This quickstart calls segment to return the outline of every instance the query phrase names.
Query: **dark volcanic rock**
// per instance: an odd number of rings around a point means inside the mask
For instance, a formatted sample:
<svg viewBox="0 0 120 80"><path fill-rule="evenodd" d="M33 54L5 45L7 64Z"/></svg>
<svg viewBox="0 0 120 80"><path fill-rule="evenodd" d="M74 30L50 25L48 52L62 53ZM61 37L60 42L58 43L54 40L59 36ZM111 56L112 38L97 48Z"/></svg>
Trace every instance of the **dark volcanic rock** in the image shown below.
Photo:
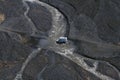
<svg viewBox="0 0 120 80"><path fill-rule="evenodd" d="M79 67L74 64L72 65L79 75L80 75L81 79L82 80L102 80L91 73L83 69L79 66ZM79 80L79 79L78 78L78 80Z"/></svg>
<svg viewBox="0 0 120 80"><path fill-rule="evenodd" d="M0 37L1 35L0 40L1 44L0 45L0 60L11 60L9 61L13 60L11 61L15 60L19 60L20 57L24 57L28 55L31 51L31 48L23 45L10 38L7 33L1 32L0 33Z"/></svg>
<svg viewBox="0 0 120 80"><path fill-rule="evenodd" d="M109 1L101 0L100 3L100 5L99 10L94 19L94 20L96 23L98 27L98 34L101 39L107 42L116 43L118 43L120 40L120 34L119 36L120 32L119 30L120 28L118 27L120 24L120 11L119 11L120 9L118 4L120 3L118 1L116 5L116 1L110 0Z"/></svg>
<svg viewBox="0 0 120 80"><path fill-rule="evenodd" d="M28 55L31 51L31 48L23 45L10 38L7 33L1 32L0 33L0 79L7 80L13 80L13 79L18 71L19 71L23 61L24 61L24 60Z"/></svg>
<svg viewBox="0 0 120 80"><path fill-rule="evenodd" d="M74 16L75 13L76 15L76 9L73 7L75 6L70 3L72 2L67 3L62 0L49 0L51 1L45 0L40 0L43 1L58 9L58 10L62 12L64 16L67 16L65 17L69 19L70 22L73 18Z"/></svg>
<svg viewBox="0 0 120 80"><path fill-rule="evenodd" d="M81 80L79 76L76 72L73 71L75 70L71 70L67 67L70 67L64 64L57 64L51 67L52 68L47 68L45 72L43 74L43 79L46 80ZM39 80L39 79L38 78L38 80Z"/></svg>
<svg viewBox="0 0 120 80"><path fill-rule="evenodd" d="M35 79L40 71L42 71L43 68L47 65L48 61L46 56L41 54L44 54L44 50L40 52L38 56L37 54L37 57L33 58L32 60L27 66L23 74L23 79L28 80L35 80Z"/></svg>
<svg viewBox="0 0 120 80"><path fill-rule="evenodd" d="M108 44L103 40L100 38L99 39L98 33L97 26L94 22L93 20L86 16L81 14L81 15L75 18L75 20L70 29L70 33L69 37L74 40L78 40L75 45L79 46L76 48L78 48L78 52L83 53L85 55L92 57L97 57L95 58L104 57L110 57L119 56L120 50L119 51L119 46L112 44ZM75 34L80 34L78 35Z"/></svg>
<svg viewBox="0 0 120 80"><path fill-rule="evenodd" d="M1 12L5 14L7 18L15 17L19 17L17 16L23 15L24 11L25 11L25 7L23 5L22 0L0 0L0 12Z"/></svg>
<svg viewBox="0 0 120 80"><path fill-rule="evenodd" d="M100 42L102 40L100 39L99 38L97 34L97 27L95 23L94 23L92 19L87 16L83 14L78 15L80 16L76 16L71 24L70 28L70 32L69 37L72 39L85 41L92 42L98 42L96 41ZM78 34L80 35L75 35Z"/></svg>
<svg viewBox="0 0 120 80"><path fill-rule="evenodd" d="M76 48L75 52L82 56L87 57L87 59L83 60L86 64L88 66L91 68L95 67L94 61L99 61L98 62L98 64L96 68L96 71L104 75L112 78L116 80L120 80L120 26L120 0L39 0L45 2L59 10L64 16L67 21L67 29L66 33L67 33L68 40L71 40ZM48 37L48 33L49 31L52 27L53 26L52 21L52 16L49 10L48 10L44 7L36 3L32 3L28 1L27 1L25 6L25 4L23 4L22 0L0 0L0 80L12 80L16 77L14 76L19 72L23 62L25 61L28 55L32 52L33 48L44 46L46 47L48 45L48 41L45 39L40 39ZM44 49L42 49L38 54L38 55L31 60L26 67L23 73L23 79L26 80L101 80L101 79L88 71L84 69L68 59L50 50ZM2 31L1 28L5 28L9 31ZM88 59L89 58L95 59L97 60L93 60L94 62Z"/></svg>
<svg viewBox="0 0 120 80"><path fill-rule="evenodd" d="M1 25L1 27L9 29L10 31L17 32L21 34L25 34L28 35L32 34L33 27L32 29L33 26L31 26L31 23L24 17L26 16L18 16L20 17L7 18Z"/></svg>
<svg viewBox="0 0 120 80"><path fill-rule="evenodd" d="M120 75L118 70L114 69L116 68L112 66L107 64L108 63L100 62L98 64L97 70L95 70L105 75L109 76L114 79L117 80L119 80L120 79Z"/></svg>
<svg viewBox="0 0 120 80"><path fill-rule="evenodd" d="M104 60L108 62L113 65L120 71L120 56L116 56L118 57L108 58L103 58L100 60Z"/></svg>
<svg viewBox="0 0 120 80"><path fill-rule="evenodd" d="M38 4L33 3L35 4L29 3L28 3L30 7L30 10L28 15L31 19L35 25L37 29L43 32L46 32L50 30L52 26L52 16L50 12L44 7Z"/></svg>
<svg viewBox="0 0 120 80"><path fill-rule="evenodd" d="M47 80L88 80L86 79L93 80L101 80L92 74L86 71L80 67L69 60L51 51L42 50L40 53L41 54L38 54L36 58L35 58L29 63L24 72L24 74L23 78L26 80L42 80L40 79Z"/></svg>
<svg viewBox="0 0 120 80"><path fill-rule="evenodd" d="M20 69L22 64L23 60L19 61L0 61L0 79L3 80L13 80L16 75Z"/></svg>
<svg viewBox="0 0 120 80"><path fill-rule="evenodd" d="M90 67L94 67L94 63L88 60L84 60L86 64Z"/></svg>
<svg viewBox="0 0 120 80"><path fill-rule="evenodd" d="M114 65L119 69L119 66L120 62L118 62L119 60L120 53L120 49L119 45L120 39L119 33L120 33L119 29L120 17L119 19L120 13L120 1L118 0L108 0L110 1L102 0L60 0L62 1L54 0L41 0L57 8L66 16L69 21L70 31L68 31L69 33L69 38L74 41L76 46L77 46L77 52L85 56L95 58L101 58L101 60L105 60L110 62L110 63ZM67 9L68 8L70 9Z"/></svg>

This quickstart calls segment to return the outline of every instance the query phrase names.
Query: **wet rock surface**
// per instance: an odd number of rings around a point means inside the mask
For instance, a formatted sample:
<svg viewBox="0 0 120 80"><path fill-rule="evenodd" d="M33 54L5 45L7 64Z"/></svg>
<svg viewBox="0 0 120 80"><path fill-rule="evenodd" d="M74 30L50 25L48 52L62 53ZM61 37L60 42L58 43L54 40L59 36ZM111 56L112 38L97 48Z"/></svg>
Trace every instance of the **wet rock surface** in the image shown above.
<svg viewBox="0 0 120 80"><path fill-rule="evenodd" d="M35 0L0 0L0 80L120 80L120 26L120 0L39 0L41 1ZM69 42L64 45L60 45L54 44L54 39L61 36L64 36L63 33L68 37ZM23 70L22 75L22 79L15 79L16 76L20 71L22 69ZM25 64L24 64L28 58L30 58L28 62L24 68L22 68ZM29 56L31 53L35 53L35 55ZM73 52L71 46L75 48ZM65 25L67 29L63 29L64 28ZM45 2L41 3L38 2ZM43 4L45 3L48 5ZM51 29L56 28L53 30ZM51 7L48 6L53 6ZM65 48L65 53L64 51Z"/></svg>

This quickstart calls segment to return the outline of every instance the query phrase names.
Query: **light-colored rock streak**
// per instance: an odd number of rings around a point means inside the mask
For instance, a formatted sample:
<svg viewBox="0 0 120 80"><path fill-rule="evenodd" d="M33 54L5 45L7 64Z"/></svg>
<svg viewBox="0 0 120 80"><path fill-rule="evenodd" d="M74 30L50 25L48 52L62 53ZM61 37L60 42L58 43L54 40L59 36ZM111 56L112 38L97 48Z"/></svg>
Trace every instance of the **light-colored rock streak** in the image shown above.
<svg viewBox="0 0 120 80"><path fill-rule="evenodd" d="M26 8L26 12L25 10L24 15L28 21L29 21L32 28L32 35L34 35L37 30L35 25L32 20L28 17L28 15L30 8L28 4L25 2L28 0L22 0L23 4Z"/></svg>
<svg viewBox="0 0 120 80"><path fill-rule="evenodd" d="M50 31L48 40L49 39L50 40L52 45L51 44L50 49L54 50L55 52L69 59L75 63L80 66L87 71L88 71L93 74L95 75L99 78L103 80L115 80L111 78L96 71L97 66L98 62L97 61L94 65L94 68L89 67L84 61L85 58L86 60L86 58L77 54L73 53L74 49L74 46L73 45L69 45L69 44L62 46L58 46L60 45L55 44L55 42L59 37L64 36L64 35L66 31L66 21L64 20L64 16L55 8L43 2L36 0L25 0L28 1L39 4L39 5L43 6L49 10L51 12L53 21L52 22L53 27ZM25 68L28 63L33 57L37 55L38 51L36 52L34 52L29 55L22 67L21 70L17 76L16 76L15 80L19 80L17 78L20 77L19 79L21 78L21 80L22 80L22 75L23 72ZM29 10L29 8L28 8L25 14L27 17L27 14ZM24 1L23 2L26 4Z"/></svg>
<svg viewBox="0 0 120 80"><path fill-rule="evenodd" d="M64 35L66 31L66 22L64 16L60 13L62 12L60 12L55 8L45 3L38 0L27 0L25 1L29 1L35 3L36 3L44 7L50 11L52 16L52 24L53 28L48 32L50 32L49 35L49 39L53 42L55 42L60 36L64 36ZM56 31L57 31L57 32L56 33Z"/></svg>
<svg viewBox="0 0 120 80"><path fill-rule="evenodd" d="M39 48L35 50L31 53L30 54L27 58L23 64L21 69L18 73L14 79L15 80L23 80L22 77L23 72L27 65L31 60L32 59L41 51L41 48ZM34 35L37 30L34 24L30 18L27 16L29 15L27 15L30 9L30 8L26 2L28 0L22 0L23 3L27 10L24 12L24 15L30 23L30 24L32 27L32 32L33 30L32 34Z"/></svg>
<svg viewBox="0 0 120 80"><path fill-rule="evenodd" d="M42 75L42 74L46 69L48 66L47 65L38 73L37 77L37 80L43 80Z"/></svg>
<svg viewBox="0 0 120 80"><path fill-rule="evenodd" d="M80 66L84 69L90 72L95 75L99 78L103 80L115 80L111 78L96 71L97 65L98 63L97 62L93 65L96 67L92 68L90 67L84 62L85 56L84 58L81 56L77 54L73 53L74 49L74 46L73 45L69 45L69 44L62 46L58 46L60 45L55 44L55 42L59 37L64 36L64 35L66 31L66 22L63 15L55 8L43 2L36 0L26 0L32 2L33 2L45 7L46 8L51 12L53 21L52 22L53 27L50 31L49 35L49 39L51 42L50 50L51 49L55 51L55 52L69 59Z"/></svg>
<svg viewBox="0 0 120 80"><path fill-rule="evenodd" d="M22 77L23 72L26 67L31 60L41 51L41 48L37 48L39 49L33 50L32 54L31 52L30 54L25 61L22 66L22 67L16 76L14 80L23 80Z"/></svg>
<svg viewBox="0 0 120 80"><path fill-rule="evenodd" d="M74 54L69 54L69 52L62 53L60 52L55 52L58 53L65 57L69 59L75 63L80 66L87 71L93 74L99 78L103 80L116 80L114 79L113 79L110 77L102 74L96 71L96 69L98 62L95 63L95 67L93 68L89 67L84 61L85 58L86 60L86 58L77 54L73 53Z"/></svg>
<svg viewBox="0 0 120 80"><path fill-rule="evenodd" d="M21 41L22 39L21 35L18 33L22 33L20 32L14 31L9 29L2 26L0 26L0 30L1 32L5 32L9 34L16 34L14 35L18 34L17 35L16 37L18 38L18 41ZM16 38L11 37L14 39Z"/></svg>

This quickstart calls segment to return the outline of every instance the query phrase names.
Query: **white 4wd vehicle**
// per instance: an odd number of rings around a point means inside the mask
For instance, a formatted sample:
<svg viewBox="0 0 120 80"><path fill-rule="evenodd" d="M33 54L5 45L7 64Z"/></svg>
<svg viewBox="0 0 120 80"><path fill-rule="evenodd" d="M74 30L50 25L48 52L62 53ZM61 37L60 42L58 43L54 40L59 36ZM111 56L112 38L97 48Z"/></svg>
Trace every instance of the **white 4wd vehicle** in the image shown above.
<svg viewBox="0 0 120 80"><path fill-rule="evenodd" d="M57 39L56 42L58 44L65 44L67 41L67 37L59 37L58 41Z"/></svg>

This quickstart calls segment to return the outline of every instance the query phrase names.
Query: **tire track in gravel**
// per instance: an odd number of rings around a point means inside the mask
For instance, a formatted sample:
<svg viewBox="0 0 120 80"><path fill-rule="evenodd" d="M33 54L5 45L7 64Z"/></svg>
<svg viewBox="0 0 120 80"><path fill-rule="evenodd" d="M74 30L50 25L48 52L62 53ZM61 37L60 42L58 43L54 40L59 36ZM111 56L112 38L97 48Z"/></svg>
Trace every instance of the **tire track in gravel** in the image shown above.
<svg viewBox="0 0 120 80"><path fill-rule="evenodd" d="M94 67L92 68L87 65L84 61L86 59L90 60L91 61L91 59L89 59L80 55L79 55L75 53L74 54L74 50L75 46L72 44L71 43L71 42L64 45L59 45L55 43L58 38L62 36L64 36L66 29L66 22L64 16L55 8L45 3L38 0L25 0L33 3L36 3L40 5L45 7L51 12L53 20L52 22L53 28L50 30L48 40L51 44L50 45L48 48L48 49L52 50L57 53L67 58L75 63L80 66L87 71L88 71L93 74L99 78L103 80L116 80L108 76L102 74L96 71L97 65L98 65L98 61L93 60L92 61L94 61ZM25 62L24 62L22 67L19 73L14 80L22 80L22 73L26 67L26 66L30 61L30 60L38 54L39 51L40 53L41 48L37 48L39 49L35 50L36 52L33 51L28 57ZM23 1L24 3L24 0Z"/></svg>

